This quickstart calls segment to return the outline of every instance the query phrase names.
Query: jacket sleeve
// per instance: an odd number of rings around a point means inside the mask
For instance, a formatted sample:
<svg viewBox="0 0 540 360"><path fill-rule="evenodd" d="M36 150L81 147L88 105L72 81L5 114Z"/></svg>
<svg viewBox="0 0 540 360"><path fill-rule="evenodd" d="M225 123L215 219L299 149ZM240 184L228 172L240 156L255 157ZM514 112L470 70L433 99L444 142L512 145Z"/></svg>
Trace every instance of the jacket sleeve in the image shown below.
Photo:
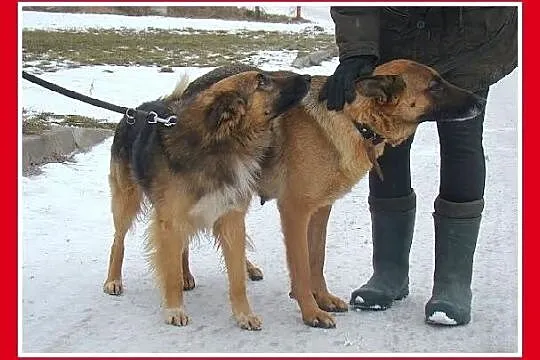
<svg viewBox="0 0 540 360"><path fill-rule="evenodd" d="M335 34L336 40L339 50L340 61L350 57L362 55L374 55L379 59L380 20L380 7L331 7L330 12L335 25Z"/></svg>

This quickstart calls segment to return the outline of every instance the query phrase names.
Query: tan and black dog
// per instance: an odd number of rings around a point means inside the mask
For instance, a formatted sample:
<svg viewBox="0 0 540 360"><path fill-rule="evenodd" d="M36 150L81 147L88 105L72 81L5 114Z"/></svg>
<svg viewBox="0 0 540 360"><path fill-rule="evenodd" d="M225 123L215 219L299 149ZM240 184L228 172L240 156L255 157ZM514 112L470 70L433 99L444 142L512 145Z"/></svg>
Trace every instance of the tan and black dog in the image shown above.
<svg viewBox="0 0 540 360"><path fill-rule="evenodd" d="M183 302L183 277L182 254L190 239L201 231L212 230L223 252L229 279L229 292L233 315L242 328L256 330L261 329L261 320L252 312L246 295L245 282L245 232L244 217L257 183L264 155L271 141L271 123L281 114L299 103L309 89L310 76L293 74L279 77L260 71L247 71L227 77L196 93L183 91L185 86L178 88L167 98L141 105L138 109L156 112L161 117L176 115L179 123L171 127L139 121L130 126L124 118L117 127L112 145L109 180L112 196L112 209L115 231L110 257L108 277L104 285L104 292L117 295L122 292L121 272L124 248L124 237L146 198L151 206L148 246L149 256L158 282L162 291L166 322L175 325L186 325L188 321Z"/></svg>
<svg viewBox="0 0 540 360"><path fill-rule="evenodd" d="M335 319L329 312L348 311L348 304L330 293L323 274L327 223L333 203L350 191L353 186L373 168L382 176L377 160L386 145L396 146L413 134L419 123L426 121L460 121L475 117L485 105L485 100L442 79L434 69L412 61L404 60L395 60L376 67L373 76L359 78L356 83L357 98L340 112L326 110L326 102L320 95L328 77L316 76L312 78L310 91L301 104L284 113L275 124L273 131L273 141L264 163L258 187L259 194L263 200L277 199L285 241L291 284L291 296L297 300L304 322L310 326L328 328L335 326ZM216 80L231 73L226 67L207 73L208 80Z"/></svg>

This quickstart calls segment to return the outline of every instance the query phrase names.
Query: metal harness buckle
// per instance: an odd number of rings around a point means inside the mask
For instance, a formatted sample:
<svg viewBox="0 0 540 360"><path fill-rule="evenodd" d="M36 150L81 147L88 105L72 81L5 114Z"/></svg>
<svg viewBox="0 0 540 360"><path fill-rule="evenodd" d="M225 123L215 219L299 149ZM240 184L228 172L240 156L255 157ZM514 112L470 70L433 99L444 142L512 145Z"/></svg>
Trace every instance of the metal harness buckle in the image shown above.
<svg viewBox="0 0 540 360"><path fill-rule="evenodd" d="M135 116L136 110L132 108L127 108L125 114L127 124L131 125L135 124Z"/></svg>

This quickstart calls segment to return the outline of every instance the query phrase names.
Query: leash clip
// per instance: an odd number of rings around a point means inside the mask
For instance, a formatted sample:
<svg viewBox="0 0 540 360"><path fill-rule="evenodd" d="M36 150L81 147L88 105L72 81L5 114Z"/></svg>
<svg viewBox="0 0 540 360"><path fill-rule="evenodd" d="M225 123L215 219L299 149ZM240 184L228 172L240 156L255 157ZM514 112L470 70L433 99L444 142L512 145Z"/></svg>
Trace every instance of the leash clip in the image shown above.
<svg viewBox="0 0 540 360"><path fill-rule="evenodd" d="M150 111L147 116L147 120L149 124L153 124L157 123L158 115L156 112L152 111Z"/></svg>
<svg viewBox="0 0 540 360"><path fill-rule="evenodd" d="M167 117L163 123L165 126L170 127L176 125L177 121L177 117L173 115L168 117Z"/></svg>
<svg viewBox="0 0 540 360"><path fill-rule="evenodd" d="M147 116L147 120L149 124L153 124L160 123L168 127L170 127L176 125L177 121L177 117L173 115L168 117L164 119L159 117L157 113L153 111L150 111Z"/></svg>
<svg viewBox="0 0 540 360"><path fill-rule="evenodd" d="M135 124L135 116L136 110L132 108L127 108L125 114L127 124L131 125Z"/></svg>

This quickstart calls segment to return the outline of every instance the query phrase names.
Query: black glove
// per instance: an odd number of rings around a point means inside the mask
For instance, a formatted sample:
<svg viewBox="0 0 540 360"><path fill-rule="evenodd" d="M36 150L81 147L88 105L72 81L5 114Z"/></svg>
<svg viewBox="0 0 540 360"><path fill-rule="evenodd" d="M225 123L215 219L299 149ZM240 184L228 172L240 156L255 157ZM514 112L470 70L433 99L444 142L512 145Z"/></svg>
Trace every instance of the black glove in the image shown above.
<svg viewBox="0 0 540 360"><path fill-rule="evenodd" d="M375 56L369 55L348 58L340 62L333 75L329 76L325 87L319 96L321 100L327 99L327 108L330 110L342 110L345 102L350 103L356 98L355 81L359 76L366 75L370 75L373 71L377 60Z"/></svg>

